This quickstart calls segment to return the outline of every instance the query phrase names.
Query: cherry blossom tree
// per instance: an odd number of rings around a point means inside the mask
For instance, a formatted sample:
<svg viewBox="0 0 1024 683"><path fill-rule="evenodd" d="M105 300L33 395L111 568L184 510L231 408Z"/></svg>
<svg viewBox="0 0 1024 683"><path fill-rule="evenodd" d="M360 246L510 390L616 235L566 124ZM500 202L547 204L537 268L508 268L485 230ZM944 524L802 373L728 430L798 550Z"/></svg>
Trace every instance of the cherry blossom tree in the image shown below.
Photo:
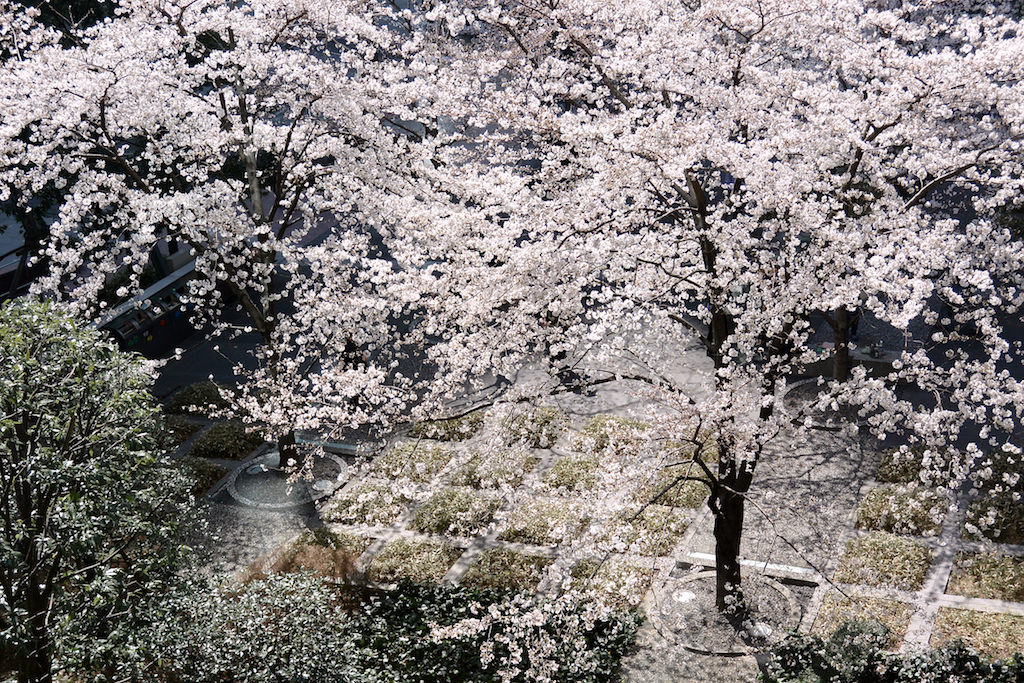
<svg viewBox="0 0 1024 683"><path fill-rule="evenodd" d="M192 250L196 271L186 295L199 321L209 321L221 332L255 331L260 335L259 364L235 403L251 419L291 442L294 430L383 419L412 397L411 383L401 376L392 344L404 315L402 294L391 304L386 290L395 266L387 246L394 223L394 200L410 194L450 201L435 190L433 156L446 135L435 128L442 106L428 77L438 62L433 45L401 9L372 3L277 0L241 3L141 1L123 2L115 19L78 32L71 46L46 45L7 65L0 101L3 110L0 201L13 197L25 207L48 187L58 194L59 216L50 226L44 254L51 272L37 288L101 319L108 307L97 295L116 274L127 273L131 281L117 293L123 299L141 291L140 275L153 254ZM232 304L245 311L248 321L238 330L223 322L222 311Z"/></svg>
<svg viewBox="0 0 1024 683"><path fill-rule="evenodd" d="M718 465L686 475L706 483L716 530L719 608L741 604L739 561L745 499L767 442L795 419L776 398L787 377L817 357L808 343L810 313L824 311L835 329L837 378L850 380L826 390L815 404L852 403L879 436L911 428L930 443L953 442L966 422L1006 435L1021 417L1024 395L1005 365L1018 363L1018 349L1003 338L1000 315L1015 314L1021 302L1019 244L992 222L992 210L1021 192L1022 83L1020 18L1009 5L941 2L910 6L866 1L773 0L756 2L578 2L453 2L434 9L450 32L468 42L467 57L486 50L500 66L463 108L463 118L480 132L463 146L446 149L448 165L459 168L477 220L407 211L407 223L437 231L419 261L439 264L421 290L449 339L434 347L439 363L469 354L479 362L459 366L467 376L486 367L511 368L528 359L573 382L636 376L659 386L676 412L672 439L717 447ZM848 363L849 314L861 307L897 329L940 322L943 301L981 333L970 347L940 330L933 340L941 354L907 346L887 377L873 379ZM705 387L683 386L666 374L662 352L687 333L701 341L713 365ZM933 406L901 398L898 388L909 385L934 396Z"/></svg>

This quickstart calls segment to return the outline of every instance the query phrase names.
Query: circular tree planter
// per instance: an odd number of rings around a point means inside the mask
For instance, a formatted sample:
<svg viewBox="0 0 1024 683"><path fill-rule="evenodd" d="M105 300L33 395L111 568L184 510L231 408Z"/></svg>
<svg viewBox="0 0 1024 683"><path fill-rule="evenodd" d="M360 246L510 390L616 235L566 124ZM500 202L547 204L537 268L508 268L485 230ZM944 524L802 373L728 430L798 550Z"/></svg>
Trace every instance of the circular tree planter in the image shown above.
<svg viewBox="0 0 1024 683"><path fill-rule="evenodd" d="M283 509L298 506L318 500L331 494L347 481L350 467L341 458L329 453L314 456L312 480L301 479L293 483L289 483L286 476L279 471L280 457L278 450L272 450L256 457L231 473L227 482L227 490L233 498L244 505L268 509Z"/></svg>
<svg viewBox="0 0 1024 683"><path fill-rule="evenodd" d="M792 593L780 583L767 577L757 575L743 578L743 592L750 611L742 618L723 615L715 606L715 571L707 571L676 579L669 579L655 590L655 599L650 615L653 624L662 636L692 651L723 656L741 656L765 651L778 643L799 624L800 612Z"/></svg>

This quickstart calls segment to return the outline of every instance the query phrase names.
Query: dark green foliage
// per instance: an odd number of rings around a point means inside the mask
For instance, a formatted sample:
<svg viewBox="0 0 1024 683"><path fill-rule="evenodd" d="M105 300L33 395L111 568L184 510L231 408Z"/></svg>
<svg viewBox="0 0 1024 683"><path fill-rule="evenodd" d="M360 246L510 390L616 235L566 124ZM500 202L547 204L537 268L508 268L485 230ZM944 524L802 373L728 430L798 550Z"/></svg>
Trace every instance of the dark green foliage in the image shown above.
<svg viewBox="0 0 1024 683"><path fill-rule="evenodd" d="M245 458L264 442L263 438L259 434L247 431L245 426L241 421L232 420L213 424L196 439L187 455L202 458L209 458L235 460L240 460Z"/></svg>
<svg viewBox="0 0 1024 683"><path fill-rule="evenodd" d="M484 412L480 410L458 418L421 422L414 425L408 434L409 438L423 438L447 441L462 441L471 438L480 431L484 423Z"/></svg>
<svg viewBox="0 0 1024 683"><path fill-rule="evenodd" d="M175 462L183 471L192 484L191 490L194 497L198 498L211 489L229 470L222 466L204 459L191 456L187 456Z"/></svg>
<svg viewBox="0 0 1024 683"><path fill-rule="evenodd" d="M213 411L228 408L229 402L221 396L221 387L212 381L203 381L186 386L173 395L166 406L166 413L171 414L197 414L207 416Z"/></svg>
<svg viewBox="0 0 1024 683"><path fill-rule="evenodd" d="M983 660L975 651L957 641L928 652L902 655L883 651L889 634L886 628L877 622L857 621L844 624L828 640L815 636L792 635L776 648L766 670L759 678L765 683L946 683L953 680L959 683L1024 683L1024 658L1019 654L1009 660L990 662Z"/></svg>
<svg viewBox="0 0 1024 683"><path fill-rule="evenodd" d="M0 634L5 650L15 658L20 681L50 681L53 655L61 662L107 662L117 658L122 629L131 628L140 600L175 575L189 557L183 542L190 532L188 483L179 468L153 457L159 429L158 413L148 389L150 377L135 357L123 354L87 326L45 304L19 300L0 307L0 451L0 489L6 492L0 510L0 582L5 598L0 604Z"/></svg>
<svg viewBox="0 0 1024 683"><path fill-rule="evenodd" d="M503 634L522 646L532 628L544 629L556 636L587 609L583 604L555 614L543 626L512 630L499 620L488 629L447 637L432 637L433 629L485 616L490 605L497 605L512 615L534 609L536 603L507 593L475 590L451 585L429 586L404 583L393 591L370 591L356 587L328 585L307 574L274 575L245 585L229 584L213 588L199 583L154 605L152 625L137 634L132 656L119 663L117 680L144 680L159 683L266 683L282 681L307 681L311 683L417 683L424 680L451 683L490 683L500 680L498 668L504 646L494 638ZM612 680L621 658L635 636L637 621L633 615L623 615L597 620L586 628L583 641L569 639L556 660L561 667L555 679L561 683L599 683ZM495 643L495 660L482 662L481 645L488 639ZM527 681L521 674L511 680Z"/></svg>

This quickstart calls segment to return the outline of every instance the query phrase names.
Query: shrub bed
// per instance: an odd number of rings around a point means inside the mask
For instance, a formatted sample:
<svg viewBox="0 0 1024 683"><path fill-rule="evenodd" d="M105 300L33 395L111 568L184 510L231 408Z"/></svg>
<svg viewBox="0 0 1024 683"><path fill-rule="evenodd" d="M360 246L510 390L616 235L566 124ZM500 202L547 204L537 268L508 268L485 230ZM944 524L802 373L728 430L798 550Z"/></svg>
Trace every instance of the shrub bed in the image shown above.
<svg viewBox="0 0 1024 683"><path fill-rule="evenodd" d="M246 426L241 421L235 420L217 422L210 426L197 437L187 454L196 457L233 460L241 460L247 457L258 447L265 442L261 435L247 431Z"/></svg>
<svg viewBox="0 0 1024 683"><path fill-rule="evenodd" d="M598 456L588 453L569 453L560 458L550 470L544 480L547 485L554 489L560 489L571 492L586 491L594 488L597 483L600 460Z"/></svg>
<svg viewBox="0 0 1024 683"><path fill-rule="evenodd" d="M462 549L454 548L446 544L433 541L398 538L388 542L373 558L367 572L367 578L372 582L386 584L406 580L414 583L435 584L439 582L462 553Z"/></svg>
<svg viewBox="0 0 1024 683"><path fill-rule="evenodd" d="M975 649L983 656L994 659L1010 657L1017 653L1024 652L1024 616L1012 614L999 614L952 608L940 607L936 618L931 643L934 647L955 641L960 641Z"/></svg>
<svg viewBox="0 0 1024 683"><path fill-rule="evenodd" d="M228 468L201 458L190 456L185 456L175 462L193 482L191 489L193 496L200 497L208 491L229 472Z"/></svg>
<svg viewBox="0 0 1024 683"><path fill-rule="evenodd" d="M581 429L573 434L570 440L570 448L585 453L599 453L610 449L614 455L637 455L644 445L646 441L644 432L649 428L647 424L639 420L608 415L598 415L588 420Z"/></svg>
<svg viewBox="0 0 1024 683"><path fill-rule="evenodd" d="M174 394L168 402L165 411L169 414L192 414L206 416L229 407L229 403L221 394L222 387L211 381L203 381L186 386Z"/></svg>
<svg viewBox="0 0 1024 683"><path fill-rule="evenodd" d="M848 542L833 579L838 583L859 584L871 586L891 587L906 591L914 591L920 589L924 582L931 564L932 554L930 548L922 543L884 532L874 532L868 535L856 538Z"/></svg>
<svg viewBox="0 0 1024 683"><path fill-rule="evenodd" d="M932 490L893 485L885 485L870 490L857 509L857 529L881 531L905 535L934 536L939 532L949 507L949 497Z"/></svg>
<svg viewBox="0 0 1024 683"><path fill-rule="evenodd" d="M504 429L506 445L524 444L531 448L550 448L568 428L569 420L563 412L555 408L542 406L524 409L515 406L501 421Z"/></svg>
<svg viewBox="0 0 1024 683"><path fill-rule="evenodd" d="M968 597L1001 600L1016 602L1024 602L1024 558L1004 556L993 554L978 554L958 553L950 579L945 592L949 594L962 595Z"/></svg>
<svg viewBox="0 0 1024 683"><path fill-rule="evenodd" d="M967 510L964 531L967 537L979 540L986 539L1000 543L1024 545L1024 502L1017 491L1004 491L999 493L983 495L972 501Z"/></svg>
<svg viewBox="0 0 1024 683"><path fill-rule="evenodd" d="M955 463L951 454L946 448L928 447L920 444L889 449L883 452L883 456L875 477L878 481L896 484L924 483L929 486L947 486L953 478Z"/></svg>
<svg viewBox="0 0 1024 683"><path fill-rule="evenodd" d="M407 435L411 438L421 438L448 441L462 441L473 437L480 431L484 424L484 412L480 410L458 418L426 421L415 424Z"/></svg>
<svg viewBox="0 0 1024 683"><path fill-rule="evenodd" d="M415 482L425 483L433 480L455 454L451 449L431 444L421 443L401 443L374 459L371 469L378 476L396 479L405 479Z"/></svg>
<svg viewBox="0 0 1024 683"><path fill-rule="evenodd" d="M161 422L161 429L159 441L160 447L166 451L173 451L197 432L203 427L180 415L164 415Z"/></svg>
<svg viewBox="0 0 1024 683"><path fill-rule="evenodd" d="M494 451L474 453L468 461L455 471L450 481L454 486L467 486L479 489L483 488L509 491L518 487L526 476L539 462L539 458L521 450L503 448Z"/></svg>
<svg viewBox="0 0 1024 683"><path fill-rule="evenodd" d="M570 573L574 580L573 587L577 583L592 599L605 606L616 610L627 611L638 607L648 591L655 576L655 571L650 567L640 567L621 561L617 557L599 564L596 559L588 558L577 564Z"/></svg>
<svg viewBox="0 0 1024 683"><path fill-rule="evenodd" d="M460 585L478 588L499 589L512 588L529 592L534 591L543 576L545 569L552 564L553 559L545 557L520 553L502 548L493 548L484 551L470 567L459 581Z"/></svg>
<svg viewBox="0 0 1024 683"><path fill-rule="evenodd" d="M635 502L642 504L652 501L659 495L658 504L684 508L697 509L706 504L709 494L709 487L700 481L687 480L681 481L669 487L677 477L686 476L703 477L703 471L696 464L690 463L661 468L654 477L639 487L634 497Z"/></svg>
<svg viewBox="0 0 1024 683"><path fill-rule="evenodd" d="M324 521L346 524L363 524L373 526L386 526L391 524L404 512L413 501L406 492L396 490L390 483L377 480L367 480L359 483L355 488L336 495L321 511L321 516Z"/></svg>
<svg viewBox="0 0 1024 683"><path fill-rule="evenodd" d="M827 638L831 637L845 622L877 622L887 628L888 638L880 647L889 650L898 650L906 633L915 609L913 604L906 602L858 596L851 599L831 592L823 600L810 633Z"/></svg>
<svg viewBox="0 0 1024 683"><path fill-rule="evenodd" d="M539 500L527 500L512 510L498 539L502 540L542 546L555 545L576 536L589 521L584 515L582 508L579 504L564 502L555 502Z"/></svg>
<svg viewBox="0 0 1024 683"><path fill-rule="evenodd" d="M410 527L414 530L426 533L466 537L475 536L482 532L492 520L496 511L501 507L503 501L486 497L471 491L452 489L445 489L437 493L428 501L418 509Z"/></svg>

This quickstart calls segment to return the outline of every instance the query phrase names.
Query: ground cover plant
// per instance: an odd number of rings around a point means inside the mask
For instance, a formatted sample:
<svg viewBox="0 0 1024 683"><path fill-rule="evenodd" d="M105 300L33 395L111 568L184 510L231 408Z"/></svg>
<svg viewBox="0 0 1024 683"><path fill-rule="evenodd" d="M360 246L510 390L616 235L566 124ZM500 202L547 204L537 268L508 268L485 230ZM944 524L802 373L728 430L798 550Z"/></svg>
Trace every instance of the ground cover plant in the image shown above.
<svg viewBox="0 0 1024 683"><path fill-rule="evenodd" d="M419 422L412 427L408 434L409 438L422 438L445 441L463 441L473 437L483 428L485 415L483 410L479 410L458 418Z"/></svg>
<svg viewBox="0 0 1024 683"><path fill-rule="evenodd" d="M980 540L985 539L997 542L1020 545L1024 543L1024 506L1017 492L1004 491L1000 493L984 494L971 501L967 509L964 530L968 537Z"/></svg>
<svg viewBox="0 0 1024 683"><path fill-rule="evenodd" d="M243 584L193 582L148 605L153 618L143 627L127 633L126 655L107 671L119 680L204 683L270 683L283 680L316 683L418 683L429 680L450 683L527 683L545 678L563 683L610 683L635 636L638 621L631 615L597 610L583 603L538 601L507 591L487 591L452 585L423 585L403 581L392 591L327 583L309 574L274 574ZM484 631L462 628L462 623L486 620ZM78 670L83 676L100 675L96 671Z"/></svg>
<svg viewBox="0 0 1024 683"><path fill-rule="evenodd" d="M885 652L885 644L889 637L883 625L869 621L852 621L843 623L829 639L814 635L793 634L774 649L760 680L766 683L876 683L881 681L900 683L1016 683L1024 677L1024 657L1017 656L1003 661L988 661L975 650L956 640L931 650L901 654Z"/></svg>
<svg viewBox="0 0 1024 683"><path fill-rule="evenodd" d="M388 541L384 546L373 558L367 570L367 578L374 583L387 584L405 580L415 583L438 583L462 553L463 549L450 546L445 543L429 540L396 538Z"/></svg>
<svg viewBox="0 0 1024 683"><path fill-rule="evenodd" d="M598 479L601 462L597 454L572 452L560 457L544 478L545 484L553 489L560 489L567 492L580 492L594 488L598 483Z"/></svg>
<svg viewBox="0 0 1024 683"><path fill-rule="evenodd" d="M902 535L935 536L941 528L950 504L949 496L936 491L919 487L902 485L884 485L872 489L865 495L857 510L857 528L874 531L883 531Z"/></svg>
<svg viewBox="0 0 1024 683"><path fill-rule="evenodd" d="M514 589L529 592L533 592L544 575L544 571L554 560L549 557L527 554L499 547L484 550L459 580L459 584L475 588L498 589Z"/></svg>
<svg viewBox="0 0 1024 683"><path fill-rule="evenodd" d="M214 423L207 428L196 438L188 452L191 457L232 460L241 460L247 457L264 442L262 435L248 430L245 424L238 420L228 420Z"/></svg>
<svg viewBox="0 0 1024 683"><path fill-rule="evenodd" d="M650 480L641 483L633 497L634 501L640 504L655 501L659 504L677 507L694 509L699 508L708 500L710 490L706 483L680 478L685 477L699 477L703 472L695 463L685 463L677 465L660 468Z"/></svg>
<svg viewBox="0 0 1024 683"><path fill-rule="evenodd" d="M475 536L482 532L492 520L495 513L504 504L501 499L485 496L472 490L446 488L437 492L426 502L418 508L410 525L411 529L425 533L465 537Z"/></svg>
<svg viewBox="0 0 1024 683"><path fill-rule="evenodd" d="M524 444L531 448L550 448L569 427L568 417L559 409L547 406L517 406L499 412L496 416L500 421L502 432L508 445Z"/></svg>
<svg viewBox="0 0 1024 683"><path fill-rule="evenodd" d="M181 468L193 483L191 490L194 497L198 498L207 492L230 471L228 468L203 458L191 456L186 456L175 461L176 465Z"/></svg>
<svg viewBox="0 0 1024 683"><path fill-rule="evenodd" d="M575 537L589 521L586 517L584 506L580 502L524 499L518 502L503 521L503 527L498 540L545 546L558 544Z"/></svg>
<svg viewBox="0 0 1024 683"><path fill-rule="evenodd" d="M370 467L374 475L394 479L404 479L415 482L422 483L431 481L452 458L456 452L443 446L421 442L403 442L394 446L375 458Z"/></svg>
<svg viewBox="0 0 1024 683"><path fill-rule="evenodd" d="M587 420L581 428L573 433L570 438L570 447L574 450L589 453L596 453L611 448L614 454L636 454L646 443L645 434L650 426L641 420L610 415L597 415Z"/></svg>
<svg viewBox="0 0 1024 683"><path fill-rule="evenodd" d="M247 570L247 580L264 579L271 574L294 573L311 573L317 576L339 581L348 582L352 581L356 561L372 541L369 537L356 535L344 532L334 532L325 527L320 527L302 533L298 538L281 551L259 561Z"/></svg>
<svg viewBox="0 0 1024 683"><path fill-rule="evenodd" d="M966 644L987 658L994 659L1008 658L1024 651L1024 615L992 613L963 609L940 607L935 621L931 644L936 647L953 641L960 641Z"/></svg>
<svg viewBox="0 0 1024 683"><path fill-rule="evenodd" d="M595 547L620 553L636 554L648 556L667 556L679 543L689 527L690 514L688 510L655 504L646 506L641 510L639 506L630 507L615 517L598 525L594 523L587 532L592 535Z"/></svg>
<svg viewBox="0 0 1024 683"><path fill-rule="evenodd" d="M456 486L469 486L475 488L497 489L505 491L518 487L526 476L540 460L525 449L507 448L498 448L493 450L477 451L462 465L454 472L450 482Z"/></svg>
<svg viewBox="0 0 1024 683"><path fill-rule="evenodd" d="M957 458L948 449L926 446L922 444L913 444L885 450L875 477L878 481L895 484L908 484L915 483L930 486L947 486L956 476Z"/></svg>
<svg viewBox="0 0 1024 683"><path fill-rule="evenodd" d="M900 590L911 591L918 590L924 583L932 558L932 553L929 547L919 542L884 532L872 532L848 541L833 579L838 583L861 584L871 586L893 587Z"/></svg>
<svg viewBox="0 0 1024 683"><path fill-rule="evenodd" d="M176 415L188 414L197 415L208 417L213 413L226 409L231 404L221 395L221 386L211 381L201 381L184 387L171 396L167 403L165 410L168 414Z"/></svg>
<svg viewBox="0 0 1024 683"><path fill-rule="evenodd" d="M964 529L968 537L978 539L988 539L1001 543L1024 544L1024 505L1021 500L1024 495L1024 479L1020 470L1021 454L1019 449L1011 445L1005 445L977 458L970 475L972 483L980 495L969 505L966 515Z"/></svg>
<svg viewBox="0 0 1024 683"><path fill-rule="evenodd" d="M875 598L864 596L842 596L835 593L829 593L823 599L811 631L813 635L829 638L846 622L859 622L870 621L879 623L885 627L888 638L879 646L884 649L894 651L898 650L905 635L915 609L913 604L891 599Z"/></svg>
<svg viewBox="0 0 1024 683"><path fill-rule="evenodd" d="M969 597L1001 600L1015 602L1024 602L1024 558L994 554L975 554L960 552L957 556L945 593Z"/></svg>
<svg viewBox="0 0 1024 683"><path fill-rule="evenodd" d="M202 425L196 423L180 415L168 414L163 416L161 423L161 447L168 451L173 451L197 432L202 429Z"/></svg>
<svg viewBox="0 0 1024 683"><path fill-rule="evenodd" d="M594 558L586 558L575 565L569 574L572 578L571 587L582 591L600 604L616 610L625 611L636 609L640 604L648 591L655 576L655 569L650 566L640 566L617 557L601 560Z"/></svg>
<svg viewBox="0 0 1024 683"><path fill-rule="evenodd" d="M413 503L413 498L405 491L396 489L390 482L368 479L360 482L353 487L339 492L321 509L321 516L324 521L346 524L377 526L386 526L392 524Z"/></svg>

